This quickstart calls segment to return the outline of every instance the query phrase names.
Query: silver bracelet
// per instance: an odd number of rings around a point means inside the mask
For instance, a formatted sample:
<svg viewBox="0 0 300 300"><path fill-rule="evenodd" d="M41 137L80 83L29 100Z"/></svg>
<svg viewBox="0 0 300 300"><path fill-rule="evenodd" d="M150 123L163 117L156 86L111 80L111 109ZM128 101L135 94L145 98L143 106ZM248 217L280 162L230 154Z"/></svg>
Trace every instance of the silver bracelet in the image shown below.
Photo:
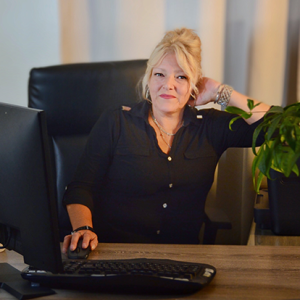
<svg viewBox="0 0 300 300"><path fill-rule="evenodd" d="M223 88L223 84L220 84L218 87L216 97L214 103L217 103L219 99L220 95L221 92Z"/></svg>
<svg viewBox="0 0 300 300"><path fill-rule="evenodd" d="M230 100L232 92L233 92L233 88L232 87L228 85L223 84L219 86L216 98L214 102L215 103L216 103L223 106L225 108L226 108Z"/></svg>

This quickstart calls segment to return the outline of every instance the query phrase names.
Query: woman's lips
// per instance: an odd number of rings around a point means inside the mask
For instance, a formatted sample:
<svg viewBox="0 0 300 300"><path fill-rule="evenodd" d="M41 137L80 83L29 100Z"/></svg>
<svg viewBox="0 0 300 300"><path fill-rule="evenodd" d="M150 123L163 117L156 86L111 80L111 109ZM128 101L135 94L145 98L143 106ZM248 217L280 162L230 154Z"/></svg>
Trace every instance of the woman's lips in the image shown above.
<svg viewBox="0 0 300 300"><path fill-rule="evenodd" d="M160 97L164 99L170 99L175 98L175 96L166 94L161 94Z"/></svg>

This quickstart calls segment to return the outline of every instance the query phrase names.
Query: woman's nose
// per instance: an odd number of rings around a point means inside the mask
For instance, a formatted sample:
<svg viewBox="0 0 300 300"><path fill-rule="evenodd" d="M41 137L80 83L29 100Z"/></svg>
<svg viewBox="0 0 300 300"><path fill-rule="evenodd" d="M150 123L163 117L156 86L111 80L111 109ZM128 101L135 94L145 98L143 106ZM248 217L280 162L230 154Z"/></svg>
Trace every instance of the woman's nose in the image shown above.
<svg viewBox="0 0 300 300"><path fill-rule="evenodd" d="M166 77L165 78L164 87L167 91L168 90L174 89L175 83L174 78L173 78L170 76Z"/></svg>

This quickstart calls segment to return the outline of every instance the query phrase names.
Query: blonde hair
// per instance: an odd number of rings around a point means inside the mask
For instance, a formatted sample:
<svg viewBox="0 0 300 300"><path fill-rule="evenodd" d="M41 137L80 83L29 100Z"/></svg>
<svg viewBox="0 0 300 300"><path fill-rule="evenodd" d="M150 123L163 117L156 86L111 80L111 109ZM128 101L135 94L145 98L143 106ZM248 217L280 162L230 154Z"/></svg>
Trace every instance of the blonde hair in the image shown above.
<svg viewBox="0 0 300 300"><path fill-rule="evenodd" d="M148 99L148 83L152 74L153 68L159 64L168 53L175 53L178 64L187 76L190 84L191 89L195 97L199 94L198 90L197 85L202 78L201 59L201 42L199 37L193 30L185 28L177 29L172 31L168 31L163 38L160 43L156 46L149 59L147 63L147 67L144 75L142 81L142 95L144 99Z"/></svg>

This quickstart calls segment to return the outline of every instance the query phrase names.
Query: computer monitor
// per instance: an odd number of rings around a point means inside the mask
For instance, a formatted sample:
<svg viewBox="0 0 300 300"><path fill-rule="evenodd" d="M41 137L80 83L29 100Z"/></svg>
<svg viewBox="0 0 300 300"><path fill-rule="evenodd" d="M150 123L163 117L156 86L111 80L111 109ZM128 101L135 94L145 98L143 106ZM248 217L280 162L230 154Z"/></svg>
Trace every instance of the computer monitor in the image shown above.
<svg viewBox="0 0 300 300"><path fill-rule="evenodd" d="M23 255L26 264L55 273L63 272L60 248L57 207L54 182L51 172L45 112L29 108L0 103L0 241L7 249L15 251Z"/></svg>

